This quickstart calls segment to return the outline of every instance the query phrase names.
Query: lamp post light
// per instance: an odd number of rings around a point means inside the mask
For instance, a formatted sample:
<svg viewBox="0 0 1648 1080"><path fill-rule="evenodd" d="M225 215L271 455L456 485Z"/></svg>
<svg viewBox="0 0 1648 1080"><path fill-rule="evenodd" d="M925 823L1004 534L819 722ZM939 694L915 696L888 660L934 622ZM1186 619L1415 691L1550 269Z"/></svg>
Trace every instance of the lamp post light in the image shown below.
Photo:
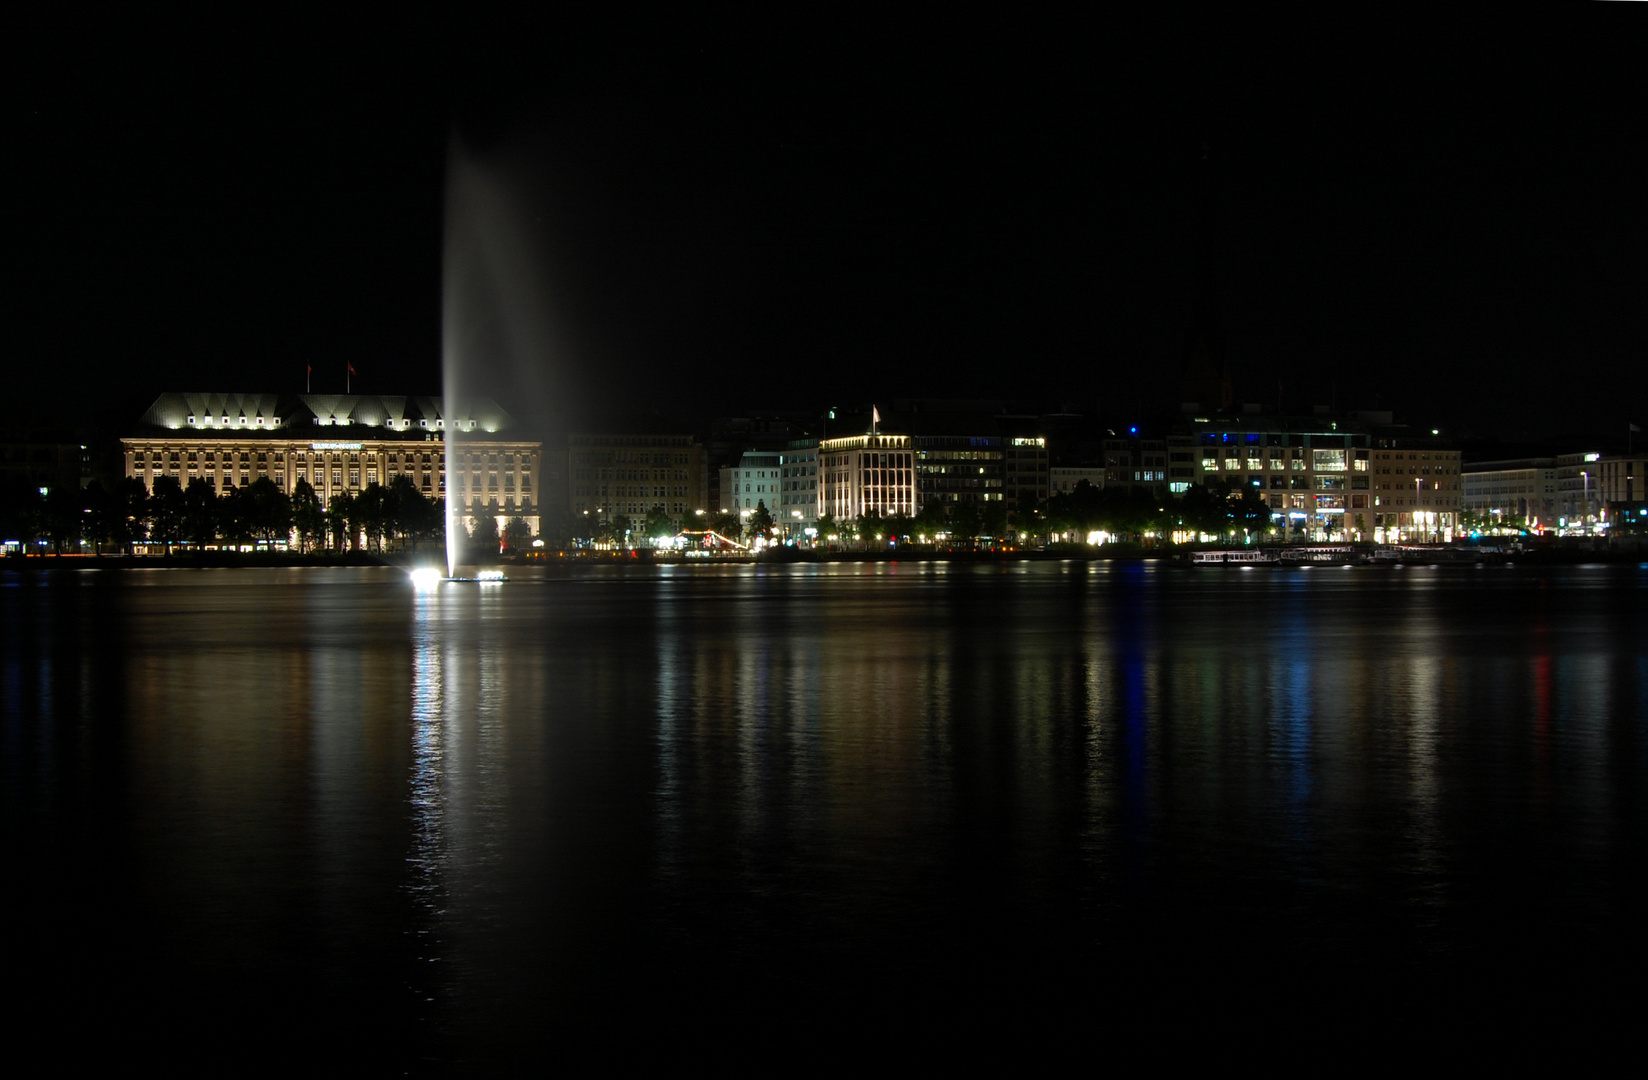
<svg viewBox="0 0 1648 1080"><path fill-rule="evenodd" d="M1590 525L1591 518L1589 505L1588 486L1589 474L1587 470L1581 470L1580 474L1582 478L1583 492L1581 514L1583 534L1589 535L1591 530Z"/></svg>
<svg viewBox="0 0 1648 1080"><path fill-rule="evenodd" d="M1422 490L1423 478L1415 477L1416 488L1415 509L1413 514L1414 530L1416 534L1419 532L1420 522L1420 512L1418 508L1420 501L1420 494Z"/></svg>

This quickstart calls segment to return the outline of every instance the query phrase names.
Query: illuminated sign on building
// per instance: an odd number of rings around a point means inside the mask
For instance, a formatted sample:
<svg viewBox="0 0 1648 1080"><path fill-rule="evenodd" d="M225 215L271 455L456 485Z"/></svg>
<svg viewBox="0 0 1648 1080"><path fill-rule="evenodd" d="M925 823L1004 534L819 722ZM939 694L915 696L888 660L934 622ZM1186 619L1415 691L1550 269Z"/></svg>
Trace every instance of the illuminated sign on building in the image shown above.
<svg viewBox="0 0 1648 1080"><path fill-rule="evenodd" d="M311 448L318 451L327 450L359 450L363 448L363 444L359 442L312 442Z"/></svg>

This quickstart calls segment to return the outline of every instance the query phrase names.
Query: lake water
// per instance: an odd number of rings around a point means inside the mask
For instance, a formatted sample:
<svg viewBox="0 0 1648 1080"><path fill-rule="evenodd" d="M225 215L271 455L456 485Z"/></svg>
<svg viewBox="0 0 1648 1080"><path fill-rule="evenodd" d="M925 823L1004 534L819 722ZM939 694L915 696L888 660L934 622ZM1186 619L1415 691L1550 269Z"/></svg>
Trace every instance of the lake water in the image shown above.
<svg viewBox="0 0 1648 1080"><path fill-rule="evenodd" d="M1119 1040L1246 1039L1279 1026L1390 1040L1440 1022L1506 1031L1632 1024L1636 999L1615 989L1648 959L1648 566L1185 570L1137 562L523 569L505 586L449 585L419 593L391 569L145 570L0 574L1 770L11 984L25 989L18 1030L74 1014L93 1032L82 1052L116 1058L338 1060L389 1072L469 1072L561 1060L576 1047L632 1053L858 1045L993 1047Z"/></svg>

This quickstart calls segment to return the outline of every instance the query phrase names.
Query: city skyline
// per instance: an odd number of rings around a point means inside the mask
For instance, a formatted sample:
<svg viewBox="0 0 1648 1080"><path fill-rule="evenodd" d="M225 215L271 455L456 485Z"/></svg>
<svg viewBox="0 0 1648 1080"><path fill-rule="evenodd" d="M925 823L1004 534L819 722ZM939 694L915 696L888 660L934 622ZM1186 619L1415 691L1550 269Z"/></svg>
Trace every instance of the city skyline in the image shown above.
<svg viewBox="0 0 1648 1080"><path fill-rule="evenodd" d="M1554 16L1391 21L1181 13L1130 23L902 23L575 16L536 24L433 18L392 28L56 17L33 26L15 119L25 171L19 256L28 266L9 349L24 394L77 388L127 417L163 388L235 386L285 393L344 389L369 392L439 392L442 239L452 133L509 211L502 220L530 257L522 273L540 340L507 344L490 314L470 361L485 393L525 372L537 388L511 407L556 420L615 403L709 415L920 396L1092 402L1108 413L1156 414L1173 408L1194 335L1211 318L1240 403L1384 409L1464 434L1571 437L1643 422L1640 383L1644 151L1638 139L1644 92L1630 73L1636 33L1602 8Z"/></svg>

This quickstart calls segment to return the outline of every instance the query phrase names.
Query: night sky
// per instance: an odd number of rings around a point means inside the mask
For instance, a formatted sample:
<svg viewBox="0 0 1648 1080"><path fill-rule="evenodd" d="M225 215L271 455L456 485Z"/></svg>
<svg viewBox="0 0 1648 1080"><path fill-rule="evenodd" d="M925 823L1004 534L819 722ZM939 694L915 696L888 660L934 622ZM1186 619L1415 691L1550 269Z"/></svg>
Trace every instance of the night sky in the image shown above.
<svg viewBox="0 0 1648 1080"><path fill-rule="evenodd" d="M1642 8L1625 4L1519 11L1465 5L1446 14L1316 6L1213 15L1190 7L1140 20L1059 21L1019 8L965 17L934 7L888 22L872 9L548 18L534 22L452 15L392 20L65 14L14 29L6 110L13 167L6 375L17 392L86 394L111 415L134 415L163 389L301 391L311 363L315 391L340 390L351 362L357 391L431 393L441 388L442 249L452 161L485 178L487 227L509 247L500 299L474 301L463 336L474 383L523 414L571 419L620 406L696 416L857 405L909 396L1010 399L1144 416L1176 407L1188 333L1211 310L1227 345L1238 401L1382 409L1458 435L1622 437L1628 421L1648 426L1642 371L1648 350L1648 117ZM1206 245L1211 289L1198 290L1198 251Z"/></svg>

